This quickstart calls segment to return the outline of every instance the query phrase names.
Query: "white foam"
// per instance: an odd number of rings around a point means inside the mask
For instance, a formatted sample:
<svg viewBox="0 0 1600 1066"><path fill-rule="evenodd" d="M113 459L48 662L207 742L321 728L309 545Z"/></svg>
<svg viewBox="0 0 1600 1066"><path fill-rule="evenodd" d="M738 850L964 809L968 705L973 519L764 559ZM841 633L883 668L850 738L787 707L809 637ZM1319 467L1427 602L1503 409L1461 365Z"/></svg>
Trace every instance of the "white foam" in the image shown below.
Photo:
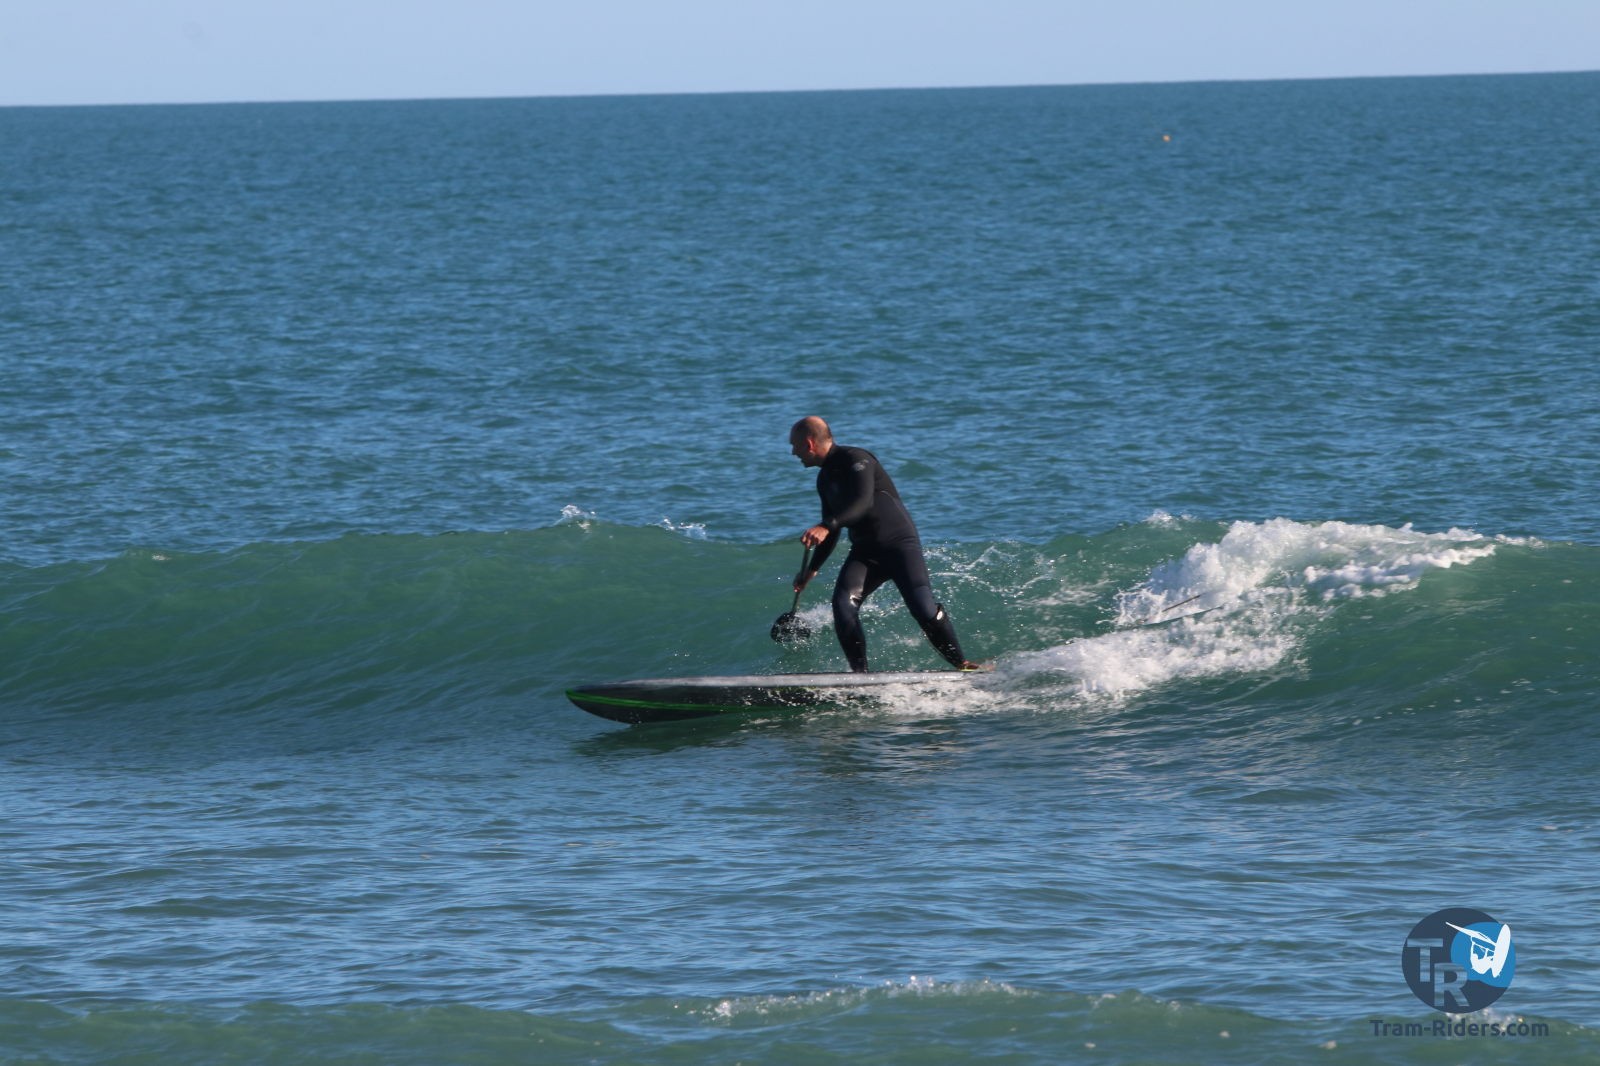
<svg viewBox="0 0 1600 1066"><path fill-rule="evenodd" d="M1158 509L1145 518L1144 524L1155 528L1176 528L1182 521L1193 521L1192 516L1185 515L1179 516L1174 516L1163 510Z"/></svg>
<svg viewBox="0 0 1600 1066"><path fill-rule="evenodd" d="M572 504L568 504L562 508L558 524L574 524L583 530L588 531L594 522L598 520L598 515L593 512L588 512Z"/></svg>
<svg viewBox="0 0 1600 1066"><path fill-rule="evenodd" d="M707 540L707 533L706 526L702 523L675 523L666 515L656 524L670 532L682 534L689 539L698 540Z"/></svg>
<svg viewBox="0 0 1600 1066"><path fill-rule="evenodd" d="M691 1014L713 1022L728 1022L751 1017L764 1021L775 1017L798 1016L821 1011L832 1013L884 998L893 999L903 997L956 998L982 996L1032 997L1037 993L1008 984L987 979L944 981L925 976L910 975L905 982L885 981L876 986L839 988L788 995L757 995L725 998L705 1007L690 1010Z"/></svg>
<svg viewBox="0 0 1600 1066"><path fill-rule="evenodd" d="M914 682L882 686L872 691L872 704L875 710L920 719L959 717L976 714L1014 703L1014 698L997 682L994 674L969 674L967 683L956 685L945 684L927 685ZM942 679L950 675L940 672L938 676Z"/></svg>
<svg viewBox="0 0 1600 1066"><path fill-rule="evenodd" d="M1188 619L1163 627L1128 629L1069 642L1061 646L1007 658L999 675L1007 680L1047 675L1068 679L1080 694L1124 694L1141 691L1178 679L1259 672L1278 666L1292 655L1299 642L1280 604L1277 609L1259 603L1254 612L1225 619Z"/></svg>
<svg viewBox="0 0 1600 1066"><path fill-rule="evenodd" d="M1005 659L998 677L1009 687L1035 687L1040 676L1061 682L1082 695L1134 693L1175 680L1265 672L1292 662L1307 629L1342 600L1387 594L1415 587L1428 571L1464 565L1493 554L1498 542L1471 532L1422 533L1411 528L1329 522L1312 525L1276 518L1262 523L1235 522L1219 542L1193 545L1181 558L1156 566L1143 584L1117 595L1116 631Z"/></svg>
<svg viewBox="0 0 1600 1066"><path fill-rule="evenodd" d="M1498 543L1475 533L1458 530L1432 534L1415 531L1409 524L1398 528L1333 522L1304 524L1281 518L1261 523L1236 522L1218 543L1194 545L1182 558L1156 567L1142 587L1120 594L1118 624L1150 623L1223 605L1262 591L1302 593L1327 601L1373 595L1415 586L1426 571L1466 564L1493 553Z"/></svg>

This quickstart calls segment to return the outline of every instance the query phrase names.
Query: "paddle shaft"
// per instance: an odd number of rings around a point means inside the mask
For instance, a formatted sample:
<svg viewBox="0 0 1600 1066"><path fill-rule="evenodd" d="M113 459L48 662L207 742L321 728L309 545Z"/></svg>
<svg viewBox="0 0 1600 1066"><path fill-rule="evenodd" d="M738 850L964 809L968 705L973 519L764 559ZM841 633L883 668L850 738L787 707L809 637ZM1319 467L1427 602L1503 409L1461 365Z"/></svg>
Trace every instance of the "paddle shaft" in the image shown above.
<svg viewBox="0 0 1600 1066"><path fill-rule="evenodd" d="M812 556L812 548L806 547L803 553L803 560L800 575L805 576L809 570ZM797 610L800 597L806 584L802 583L795 591L794 601L791 607L791 613Z"/></svg>
<svg viewBox="0 0 1600 1066"><path fill-rule="evenodd" d="M801 594L809 579L807 574L811 558L811 549L806 547L791 609L776 620L770 630L770 635L775 642L785 644L808 639L810 635L809 629L798 619L797 612Z"/></svg>

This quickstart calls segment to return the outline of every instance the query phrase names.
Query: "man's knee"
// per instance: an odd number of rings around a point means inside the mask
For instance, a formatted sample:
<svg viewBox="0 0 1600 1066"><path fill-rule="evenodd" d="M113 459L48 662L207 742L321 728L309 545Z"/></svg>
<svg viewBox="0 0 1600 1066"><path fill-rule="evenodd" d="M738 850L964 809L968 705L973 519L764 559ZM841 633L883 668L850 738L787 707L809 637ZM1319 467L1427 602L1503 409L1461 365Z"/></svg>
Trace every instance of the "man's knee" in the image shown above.
<svg viewBox="0 0 1600 1066"><path fill-rule="evenodd" d="M866 598L864 586L860 584L853 584L841 583L835 587L833 595L833 604L836 610L844 610L857 611Z"/></svg>
<svg viewBox="0 0 1600 1066"><path fill-rule="evenodd" d="M935 602L930 587L922 586L911 590L904 597L908 608L916 621L923 626L936 623L944 617L943 605Z"/></svg>

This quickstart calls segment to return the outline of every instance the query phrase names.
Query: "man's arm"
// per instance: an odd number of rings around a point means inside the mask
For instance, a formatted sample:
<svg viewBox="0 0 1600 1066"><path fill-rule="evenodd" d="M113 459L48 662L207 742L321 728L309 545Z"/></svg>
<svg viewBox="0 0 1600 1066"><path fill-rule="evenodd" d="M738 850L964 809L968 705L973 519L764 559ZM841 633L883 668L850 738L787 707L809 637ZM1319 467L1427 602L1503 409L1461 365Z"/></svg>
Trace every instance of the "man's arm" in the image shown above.
<svg viewBox="0 0 1600 1066"><path fill-rule="evenodd" d="M818 574L839 540L840 534L838 530L829 530L825 525L817 525L806 530L802 537L804 547L816 549L811 558L810 567L797 575L794 587L796 591L803 589L806 584Z"/></svg>
<svg viewBox="0 0 1600 1066"><path fill-rule="evenodd" d="M807 529L801 538L804 547L816 549L809 574L797 575L796 590L800 588L819 572L839 541L841 532L867 516L871 511L875 486L872 461L869 457L851 464L848 470L839 475L844 504L838 512L829 515L826 502L828 494L819 492L824 500L822 520L819 524Z"/></svg>

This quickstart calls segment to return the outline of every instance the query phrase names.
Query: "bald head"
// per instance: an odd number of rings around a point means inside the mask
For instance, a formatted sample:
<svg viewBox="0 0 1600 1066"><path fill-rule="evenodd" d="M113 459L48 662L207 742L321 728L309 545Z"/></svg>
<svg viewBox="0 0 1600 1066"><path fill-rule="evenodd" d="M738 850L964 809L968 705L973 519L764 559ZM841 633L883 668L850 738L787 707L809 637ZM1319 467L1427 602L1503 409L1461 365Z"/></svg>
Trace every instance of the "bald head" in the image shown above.
<svg viewBox="0 0 1600 1066"><path fill-rule="evenodd" d="M820 417L812 415L801 419L791 428L791 439L801 436L820 442L832 442L831 430L826 421Z"/></svg>
<svg viewBox="0 0 1600 1066"><path fill-rule="evenodd" d="M807 467L820 466L833 447L831 429L823 419L817 416L808 416L795 423L790 432L791 452Z"/></svg>

